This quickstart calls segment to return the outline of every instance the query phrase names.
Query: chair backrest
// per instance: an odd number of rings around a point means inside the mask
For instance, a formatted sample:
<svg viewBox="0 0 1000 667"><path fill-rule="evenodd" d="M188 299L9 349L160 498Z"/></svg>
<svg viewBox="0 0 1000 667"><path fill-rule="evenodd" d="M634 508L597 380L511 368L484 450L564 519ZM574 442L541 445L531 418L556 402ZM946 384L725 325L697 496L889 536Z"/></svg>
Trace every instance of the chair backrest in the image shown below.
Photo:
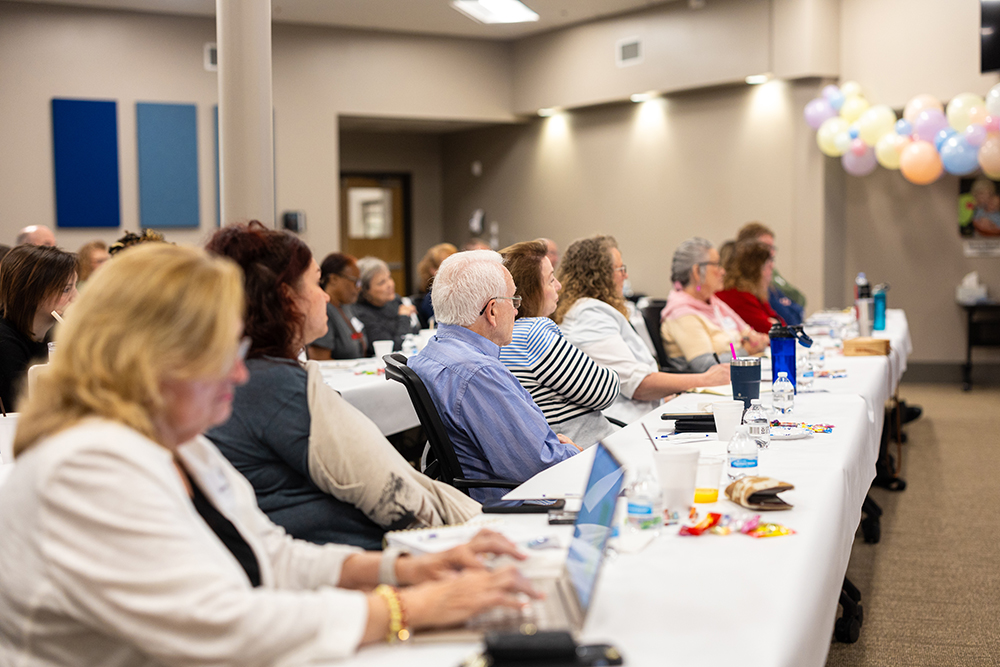
<svg viewBox="0 0 1000 667"><path fill-rule="evenodd" d="M404 385L409 395L415 411L426 433L434 462L428 458L428 465L425 474L455 487L454 480L462 478L462 470L443 422L424 384L417 374L407 366L406 357L398 352L383 356L386 366L386 377ZM467 493L467 489L459 487Z"/></svg>
<svg viewBox="0 0 1000 667"><path fill-rule="evenodd" d="M660 314L665 305L665 301L655 301L641 309L642 315L654 347L656 353L658 365L662 368L669 368L669 361L662 340Z"/></svg>

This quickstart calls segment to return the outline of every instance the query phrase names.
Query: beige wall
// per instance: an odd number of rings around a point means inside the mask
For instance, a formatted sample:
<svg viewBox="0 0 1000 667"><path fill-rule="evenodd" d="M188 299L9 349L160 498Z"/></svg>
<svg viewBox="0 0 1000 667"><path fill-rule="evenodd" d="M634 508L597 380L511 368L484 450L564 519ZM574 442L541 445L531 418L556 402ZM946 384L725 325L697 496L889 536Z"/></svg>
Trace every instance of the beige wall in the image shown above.
<svg viewBox="0 0 1000 667"><path fill-rule="evenodd" d="M214 20L34 5L2 2L0 6L0 176L0 242L11 243L19 227L34 223L54 225L50 99L59 96L118 100L122 230L56 230L60 244L72 249L95 237L110 240L139 227L134 105L136 101L186 102L198 105L201 228L197 230L167 231L168 239L198 244L214 229L215 209L212 107L217 101L217 77L202 68L203 44L215 40ZM305 210L310 224L304 238L317 248L330 249L338 246L338 115L345 114L501 122L512 120L509 47L499 43L278 25L273 29L276 187L277 210Z"/></svg>
<svg viewBox="0 0 1000 667"><path fill-rule="evenodd" d="M410 272L412 284L417 285L416 265L428 248L442 241L443 236L442 213L442 137L438 134L342 132L340 136L340 169L345 172L376 173L405 173L411 176L412 215ZM313 247L317 254L325 255L330 250Z"/></svg>
<svg viewBox="0 0 1000 667"><path fill-rule="evenodd" d="M501 223L501 244L547 235L564 248L574 239L598 232L617 236L636 291L664 296L669 289L669 261L674 249L684 239L701 234L717 244L733 236L742 223L760 219L775 228L781 249L779 262L786 275L804 289L814 305L822 301L823 221L821 201L823 165L804 124L799 122L799 106L816 93L818 84L794 85L778 81L762 86L746 86L680 95L636 105L626 103L539 119L526 126L479 130L444 137L444 179L446 236L468 236L465 225L474 208L485 208L488 219ZM484 174L477 178L471 174L470 163L481 160Z"/></svg>

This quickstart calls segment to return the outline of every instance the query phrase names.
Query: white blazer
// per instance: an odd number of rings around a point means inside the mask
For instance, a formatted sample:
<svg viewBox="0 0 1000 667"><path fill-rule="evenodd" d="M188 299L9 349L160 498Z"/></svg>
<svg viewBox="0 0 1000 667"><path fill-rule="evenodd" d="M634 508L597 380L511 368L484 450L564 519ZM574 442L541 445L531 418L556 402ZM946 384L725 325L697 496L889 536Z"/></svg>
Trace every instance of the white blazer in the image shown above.
<svg viewBox="0 0 1000 667"><path fill-rule="evenodd" d="M0 490L0 664L29 666L252 665L297 665L345 657L357 650L368 618L365 594L335 589L344 560L357 549L336 545L319 546L291 539L258 509L251 485L201 436L180 448L179 455L212 504L235 525L259 561L262 586L253 589L242 567L194 509L169 451L121 424L91 418L40 442L19 457L12 473Z"/></svg>

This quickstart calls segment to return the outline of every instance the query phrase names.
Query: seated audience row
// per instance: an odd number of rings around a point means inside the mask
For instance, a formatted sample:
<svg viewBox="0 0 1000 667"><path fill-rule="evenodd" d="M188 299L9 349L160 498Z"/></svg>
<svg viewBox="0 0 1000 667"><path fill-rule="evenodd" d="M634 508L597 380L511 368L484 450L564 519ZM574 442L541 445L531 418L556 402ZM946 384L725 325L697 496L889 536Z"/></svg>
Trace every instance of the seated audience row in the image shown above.
<svg viewBox="0 0 1000 667"><path fill-rule="evenodd" d="M365 554L346 546L319 546L291 538L258 509L253 488L200 433L228 421L235 388L248 380L242 313L251 300L279 310L291 304L297 345L304 345L303 333L325 316L316 266L307 252L282 239L297 273L277 281L275 262L245 265L249 289L272 283L280 296L244 294L239 268L199 250L156 244L129 250L97 276L58 330L58 350L23 408L14 445L18 462L0 492L0 562L13 566L0 568L0 662L30 664L300 664L329 661L352 654L360 644L403 637L411 629L456 624L493 605L520 606L520 592L534 593L512 568L486 572L476 554L488 552L518 556L513 546L499 535L482 534L467 546L423 557ZM218 249L254 254L253 231L226 229L212 243ZM274 365L287 355L277 331L265 328L264 347L251 348L251 354L276 353ZM246 332L259 333L261 313L249 313ZM412 585L406 589L384 586L365 594L378 583Z"/></svg>

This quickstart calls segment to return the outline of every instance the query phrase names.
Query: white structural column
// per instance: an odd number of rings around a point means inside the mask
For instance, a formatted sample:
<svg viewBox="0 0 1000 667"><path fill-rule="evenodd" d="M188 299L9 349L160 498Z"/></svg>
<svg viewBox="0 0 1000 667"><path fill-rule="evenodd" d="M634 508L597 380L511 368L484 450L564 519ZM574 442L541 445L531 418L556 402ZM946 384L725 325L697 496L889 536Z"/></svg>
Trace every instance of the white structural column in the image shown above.
<svg viewBox="0 0 1000 667"><path fill-rule="evenodd" d="M218 52L220 195L222 224L257 219L270 227L275 221L272 93L271 0L216 0L217 48Z"/></svg>

